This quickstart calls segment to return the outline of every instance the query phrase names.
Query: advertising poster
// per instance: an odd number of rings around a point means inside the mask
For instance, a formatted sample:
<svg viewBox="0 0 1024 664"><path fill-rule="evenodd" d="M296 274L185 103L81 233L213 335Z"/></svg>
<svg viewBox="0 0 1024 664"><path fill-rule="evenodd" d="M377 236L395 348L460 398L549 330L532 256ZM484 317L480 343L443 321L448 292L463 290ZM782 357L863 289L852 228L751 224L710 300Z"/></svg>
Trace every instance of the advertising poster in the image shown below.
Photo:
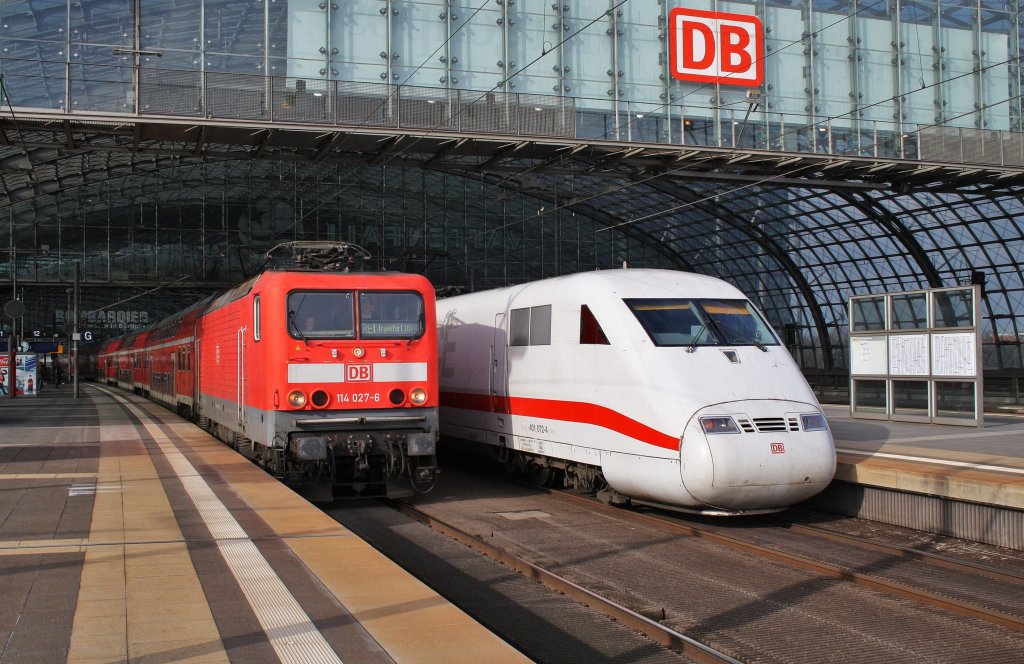
<svg viewBox="0 0 1024 664"><path fill-rule="evenodd" d="M17 395L33 396L37 394L39 382L37 356L33 354L18 354L16 358L14 389ZM8 354L1 354L0 359L0 397L9 396L11 388L11 371L9 365L9 358Z"/></svg>

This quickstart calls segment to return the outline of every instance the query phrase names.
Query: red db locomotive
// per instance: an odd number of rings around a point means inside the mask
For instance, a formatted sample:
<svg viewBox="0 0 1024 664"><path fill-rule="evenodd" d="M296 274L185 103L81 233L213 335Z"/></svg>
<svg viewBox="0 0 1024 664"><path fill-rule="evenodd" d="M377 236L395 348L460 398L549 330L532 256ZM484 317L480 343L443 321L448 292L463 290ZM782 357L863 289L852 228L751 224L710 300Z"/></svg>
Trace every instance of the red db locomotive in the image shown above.
<svg viewBox="0 0 1024 664"><path fill-rule="evenodd" d="M434 292L429 280L419 275L392 273L345 273L269 270L226 292L200 302L141 331L105 342L89 357L89 369L96 379L144 395L188 416L286 482L301 486L306 494L317 501L366 496L398 497L431 488L437 475L435 456L438 397L437 350Z"/></svg>

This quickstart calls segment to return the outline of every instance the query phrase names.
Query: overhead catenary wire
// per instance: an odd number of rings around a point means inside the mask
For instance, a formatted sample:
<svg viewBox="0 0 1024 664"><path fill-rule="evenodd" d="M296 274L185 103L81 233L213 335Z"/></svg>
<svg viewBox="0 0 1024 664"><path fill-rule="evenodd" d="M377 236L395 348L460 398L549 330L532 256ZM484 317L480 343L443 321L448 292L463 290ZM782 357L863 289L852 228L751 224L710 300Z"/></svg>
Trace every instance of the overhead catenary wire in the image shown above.
<svg viewBox="0 0 1024 664"><path fill-rule="evenodd" d="M574 197L571 203L557 205L549 211L555 212L601 196L626 190L656 179L673 176L683 172L681 168L631 180L616 188L581 197ZM968 76L972 76L981 71L1024 59L1022 55L975 70L937 81L929 86L897 95L860 107L860 109L870 108L912 94ZM715 195L729 194L797 174L818 166L818 164L808 164L785 172L766 176L759 180L719 192ZM950 121L978 113L988 108L1001 105L1020 98L1019 94L991 103L939 122L917 127L918 130L941 126ZM529 214L498 227L480 231L477 236L504 229L535 218L537 214ZM855 111L852 111L823 119L809 125L804 125L801 129L814 128L845 116ZM603 232L642 220L642 218L598 229L596 232ZM735 147L721 154L723 158L733 155L741 149ZM779 134L780 138L801 131L793 130ZM877 147L878 143L857 147L858 152L872 146ZM828 153L832 156L858 156L847 153ZM691 202L674 209L690 206L696 202ZM533 169L526 169L520 173L526 173Z"/></svg>

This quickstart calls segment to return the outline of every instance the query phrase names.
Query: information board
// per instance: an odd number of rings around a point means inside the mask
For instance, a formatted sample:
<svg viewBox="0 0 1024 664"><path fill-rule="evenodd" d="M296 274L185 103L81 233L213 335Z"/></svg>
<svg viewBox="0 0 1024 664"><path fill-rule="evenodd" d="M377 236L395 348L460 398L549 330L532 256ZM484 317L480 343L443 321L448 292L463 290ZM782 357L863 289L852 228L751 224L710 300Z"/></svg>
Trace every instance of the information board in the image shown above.
<svg viewBox="0 0 1024 664"><path fill-rule="evenodd" d="M984 374L982 365L980 315L981 286L971 285L851 297L849 304L849 349L851 417L983 427Z"/></svg>
<svg viewBox="0 0 1024 664"><path fill-rule="evenodd" d="M887 373L888 365L887 359L886 336L861 336L851 337L851 374L858 375L883 375Z"/></svg>
<svg viewBox="0 0 1024 664"><path fill-rule="evenodd" d="M973 377L977 374L976 363L975 333L935 333L932 337L932 374L942 376Z"/></svg>
<svg viewBox="0 0 1024 664"><path fill-rule="evenodd" d="M889 374L895 376L925 376L929 374L928 334L913 334L911 335L889 335Z"/></svg>

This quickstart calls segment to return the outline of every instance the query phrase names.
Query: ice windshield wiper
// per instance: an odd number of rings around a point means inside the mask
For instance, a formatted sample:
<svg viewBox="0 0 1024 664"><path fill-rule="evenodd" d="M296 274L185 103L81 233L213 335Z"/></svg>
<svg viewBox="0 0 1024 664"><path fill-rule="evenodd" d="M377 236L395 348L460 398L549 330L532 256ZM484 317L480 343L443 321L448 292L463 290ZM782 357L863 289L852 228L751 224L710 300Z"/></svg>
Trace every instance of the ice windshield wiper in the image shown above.
<svg viewBox="0 0 1024 664"><path fill-rule="evenodd" d="M700 337L708 327L707 321L704 321L700 327L697 332L692 338L691 344L689 346L686 350L687 353L691 353L695 352Z"/></svg>

